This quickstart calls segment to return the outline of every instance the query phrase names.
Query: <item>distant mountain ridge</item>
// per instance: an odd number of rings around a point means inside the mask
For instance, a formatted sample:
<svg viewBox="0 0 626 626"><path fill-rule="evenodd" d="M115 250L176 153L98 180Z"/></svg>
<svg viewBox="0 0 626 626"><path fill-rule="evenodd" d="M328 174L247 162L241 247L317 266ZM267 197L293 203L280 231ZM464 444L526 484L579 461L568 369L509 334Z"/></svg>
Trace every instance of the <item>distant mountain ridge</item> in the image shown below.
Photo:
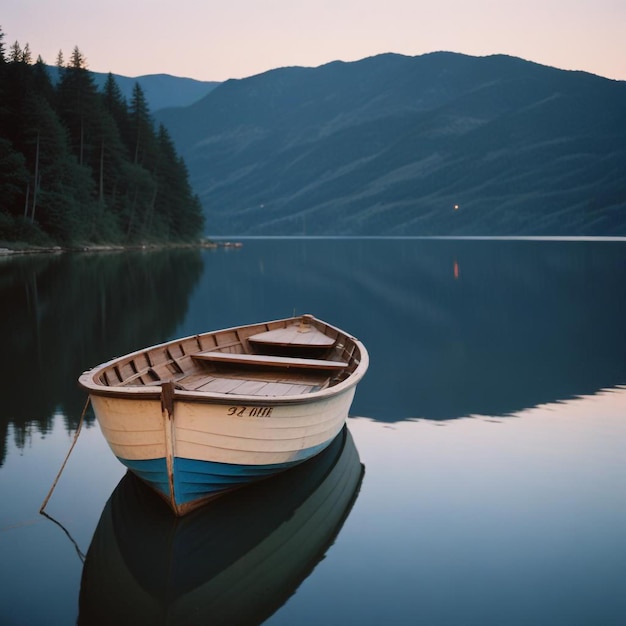
<svg viewBox="0 0 626 626"><path fill-rule="evenodd" d="M156 116L168 128L188 166L191 181L204 206L210 235L626 235L626 82L609 80L591 74L559 70L507 56L472 57L454 53L434 53L415 57L385 54L350 63L336 62L316 68L282 68L244 79L226 81L190 107L160 110Z"/></svg>
<svg viewBox="0 0 626 626"><path fill-rule="evenodd" d="M152 112L154 112L162 108L175 107L186 107L196 102L204 97L221 83L213 81L201 81L189 78L172 76L168 74L157 74L134 77L112 74L126 100L130 100L135 83L139 83L143 90ZM104 86L108 73L90 72L99 88ZM46 67L54 83L58 80L58 69L55 65Z"/></svg>

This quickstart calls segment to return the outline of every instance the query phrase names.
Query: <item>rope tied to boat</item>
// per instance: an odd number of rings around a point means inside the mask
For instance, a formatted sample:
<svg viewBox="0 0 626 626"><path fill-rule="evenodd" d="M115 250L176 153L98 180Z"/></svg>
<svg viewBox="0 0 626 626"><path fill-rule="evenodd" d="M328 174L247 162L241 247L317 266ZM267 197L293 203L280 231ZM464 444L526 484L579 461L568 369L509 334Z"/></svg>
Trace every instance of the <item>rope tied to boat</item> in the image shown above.
<svg viewBox="0 0 626 626"><path fill-rule="evenodd" d="M47 495L40 508L39 513L60 527L72 543L82 563L84 563L86 557L70 533L63 524L45 512L45 509L53 493L70 456L75 446L82 428L82 426L90 401L90 397L88 397L80 417L73 441L62 465L50 490Z"/></svg>
<svg viewBox="0 0 626 626"><path fill-rule="evenodd" d="M52 494L55 489L57 484L71 454L75 446L82 428L82 426L91 398L88 397L80 417L78 425L70 448L61 467L51 488L41 506L39 513L47 516L44 511Z"/></svg>

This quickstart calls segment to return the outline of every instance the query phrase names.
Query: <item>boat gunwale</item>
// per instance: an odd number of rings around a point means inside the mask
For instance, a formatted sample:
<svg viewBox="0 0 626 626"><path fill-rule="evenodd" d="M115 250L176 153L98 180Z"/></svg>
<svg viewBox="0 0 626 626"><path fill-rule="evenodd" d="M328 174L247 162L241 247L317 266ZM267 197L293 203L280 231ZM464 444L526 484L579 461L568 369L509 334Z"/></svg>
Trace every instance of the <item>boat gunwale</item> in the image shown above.
<svg viewBox="0 0 626 626"><path fill-rule="evenodd" d="M368 370L369 356L364 344L355 337L338 328L311 315L302 315L292 317L237 326L186 336L150 346L113 358L82 373L78 380L79 384L91 395L103 397L111 397L130 400L157 400L161 398L162 384L168 380L155 381L154 385L128 386L105 385L95 380L105 369L125 360L129 360L153 350L167 349L170 345L176 345L182 342L196 340L221 333L237 332L247 328L300 321L306 319L312 322L317 322L334 331L340 336L352 342L359 352L356 368L342 381L330 387L311 392L286 396L266 396L197 391L180 388L175 388L174 393L178 400L192 403L264 405L281 405L313 403L339 394L358 384Z"/></svg>

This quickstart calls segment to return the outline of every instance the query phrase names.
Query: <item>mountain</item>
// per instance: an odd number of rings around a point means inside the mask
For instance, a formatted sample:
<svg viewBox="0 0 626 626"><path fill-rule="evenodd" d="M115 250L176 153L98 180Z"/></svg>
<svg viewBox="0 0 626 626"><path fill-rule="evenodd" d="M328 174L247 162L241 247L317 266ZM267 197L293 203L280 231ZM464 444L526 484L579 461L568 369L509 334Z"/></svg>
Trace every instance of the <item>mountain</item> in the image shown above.
<svg viewBox="0 0 626 626"><path fill-rule="evenodd" d="M194 103L204 97L220 83L211 81L201 81L193 79L173 76L166 74L145 75L136 77L130 77L114 74L115 79L126 100L130 101L135 83L139 83L143 90L152 112L168 107L185 107ZM90 72L96 85L100 88L104 86L108 73ZM46 66L50 76L55 84L58 80L58 68L54 66Z"/></svg>
<svg viewBox="0 0 626 626"><path fill-rule="evenodd" d="M130 100L134 83L138 82L142 88L152 111L170 107L182 107L187 106L201 99L213 90L220 83L211 81L201 81L189 78L172 76L167 74L156 74L152 75L145 75L134 78L115 75L116 81L126 99ZM106 74L95 74L96 81L99 86L106 80Z"/></svg>
<svg viewBox="0 0 626 626"><path fill-rule="evenodd" d="M202 201L210 235L544 235L626 235L626 82L608 80L588 73L565 71L502 55L476 57L444 52L413 57L385 54L350 63L336 62L316 68L289 67L239 80L227 80L190 107L163 109L155 117L166 125L189 169L190 181Z"/></svg>

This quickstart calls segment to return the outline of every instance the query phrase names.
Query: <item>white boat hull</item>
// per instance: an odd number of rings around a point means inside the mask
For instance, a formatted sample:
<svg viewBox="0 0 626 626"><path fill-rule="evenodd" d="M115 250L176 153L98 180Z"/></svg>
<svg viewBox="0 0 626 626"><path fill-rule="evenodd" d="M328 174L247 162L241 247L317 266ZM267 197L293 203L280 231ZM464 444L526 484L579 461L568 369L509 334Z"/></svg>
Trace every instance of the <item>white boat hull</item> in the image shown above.
<svg viewBox="0 0 626 626"><path fill-rule="evenodd" d="M367 353L361 348L361 362L354 363L358 372L339 383L313 392L279 396L230 394L189 390L169 381L134 386L125 384L104 386L99 383L102 369L112 369L115 360L82 375L81 383L89 390L94 411L102 432L115 456L127 467L152 487L166 500L177 515L182 515L223 493L280 472L315 456L330 444L344 426L358 382L367 368ZM283 357L267 357L283 364ZM185 382L200 374L186 374Z"/></svg>

